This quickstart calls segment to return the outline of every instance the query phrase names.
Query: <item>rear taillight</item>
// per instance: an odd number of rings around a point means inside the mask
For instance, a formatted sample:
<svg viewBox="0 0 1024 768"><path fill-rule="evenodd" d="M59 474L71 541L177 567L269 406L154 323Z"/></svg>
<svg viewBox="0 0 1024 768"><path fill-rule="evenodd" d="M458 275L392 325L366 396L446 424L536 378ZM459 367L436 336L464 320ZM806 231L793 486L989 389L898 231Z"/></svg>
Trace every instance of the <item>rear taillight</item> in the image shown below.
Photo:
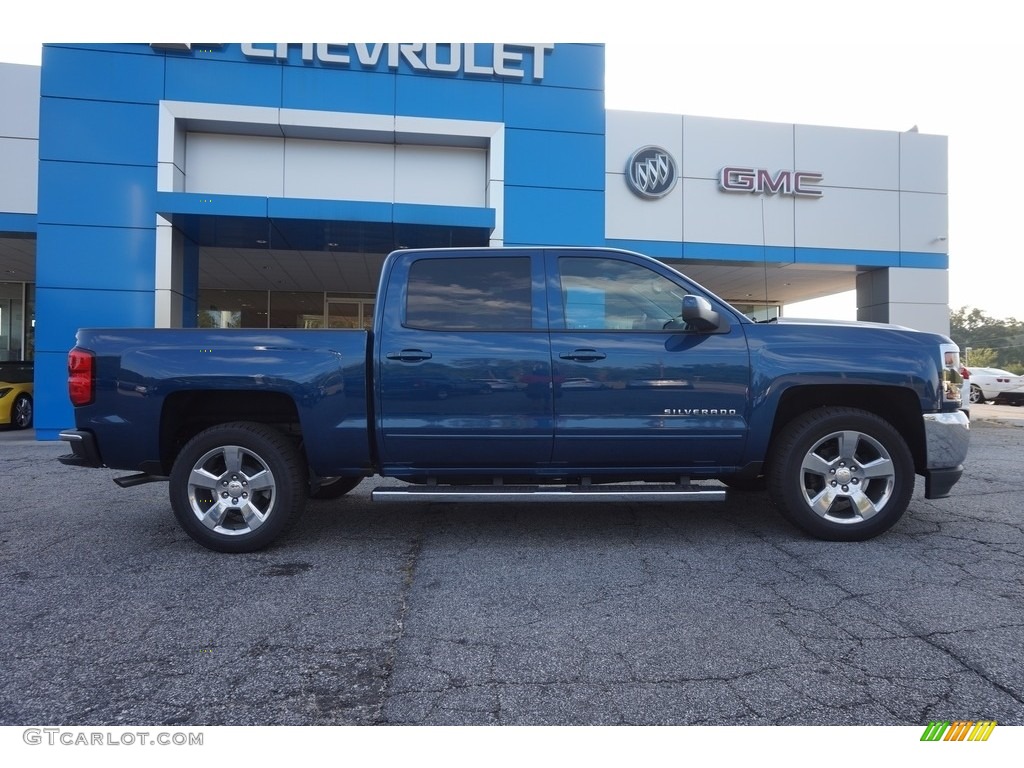
<svg viewBox="0 0 1024 768"><path fill-rule="evenodd" d="M95 376L94 353L76 347L69 352L68 359L68 389L71 402L76 406L83 406L94 402Z"/></svg>

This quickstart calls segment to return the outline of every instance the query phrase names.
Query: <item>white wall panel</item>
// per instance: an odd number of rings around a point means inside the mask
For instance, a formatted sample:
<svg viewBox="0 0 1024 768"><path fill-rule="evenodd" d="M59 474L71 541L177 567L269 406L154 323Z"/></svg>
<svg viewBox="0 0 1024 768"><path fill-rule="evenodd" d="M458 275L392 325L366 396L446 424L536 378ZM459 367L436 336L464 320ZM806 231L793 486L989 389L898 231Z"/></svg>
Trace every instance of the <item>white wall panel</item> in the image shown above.
<svg viewBox="0 0 1024 768"><path fill-rule="evenodd" d="M899 251L899 192L886 191L828 188L820 198L798 200L795 209L795 230L796 242L799 247Z"/></svg>
<svg viewBox="0 0 1024 768"><path fill-rule="evenodd" d="M678 167L681 163L683 151L683 116L655 113L618 111L607 111L606 116L606 137L605 148L607 173L624 175L629 157L639 148L649 145L659 146L667 150L672 156Z"/></svg>
<svg viewBox="0 0 1024 768"><path fill-rule="evenodd" d="M891 131L879 131L800 125L795 125L795 169L822 173L824 178L818 186L894 190L899 188L899 134Z"/></svg>
<svg viewBox="0 0 1024 768"><path fill-rule="evenodd" d="M678 242L682 240L682 187L680 183L664 198L650 200L641 198L629 190L626 181L626 166L631 155L640 148L652 145L664 148L672 157L680 174L683 148L682 116L643 112L609 111L606 115L605 161L606 165L605 194L605 219L606 237L616 239L633 239Z"/></svg>
<svg viewBox="0 0 1024 768"><path fill-rule="evenodd" d="M683 240L683 184L679 181L670 193L659 199L643 199L630 191L622 173L606 173L605 202L605 223L606 237L614 239L633 239L678 242Z"/></svg>
<svg viewBox="0 0 1024 768"><path fill-rule="evenodd" d="M900 138L901 149L900 158L901 190L908 191L940 193L944 194L948 192L948 138L943 136L914 133L901 133Z"/></svg>
<svg viewBox="0 0 1024 768"><path fill-rule="evenodd" d="M395 157L395 202L434 205L485 207L488 177L487 153L480 149L410 145L398 145Z"/></svg>
<svg viewBox="0 0 1024 768"><path fill-rule="evenodd" d="M888 268L888 301L894 302L912 303L916 301L921 301L923 297L928 297L928 302L937 302L944 305L948 304L948 272L944 270L920 268Z"/></svg>
<svg viewBox="0 0 1024 768"><path fill-rule="evenodd" d="M683 121L684 148L682 162L683 177L694 178L717 179L722 167L734 165L764 168L774 172L780 169L794 169L793 142L793 125L739 120L684 116Z"/></svg>
<svg viewBox="0 0 1024 768"><path fill-rule="evenodd" d="M395 180L394 145L386 144L289 139L285 143L284 175L285 179L283 197L298 198L392 202L394 198Z"/></svg>
<svg viewBox="0 0 1024 768"><path fill-rule="evenodd" d="M186 192L249 195L275 197L413 203L421 204L484 207L487 200L488 155L484 149L383 144L305 139L287 139L219 134L189 133L187 148L185 186Z"/></svg>
<svg viewBox="0 0 1024 768"><path fill-rule="evenodd" d="M916 329L949 334L948 294L948 274L946 270L911 268L883 268L859 274L856 280L857 290L857 319L862 320L891 323Z"/></svg>
<svg viewBox="0 0 1024 768"><path fill-rule="evenodd" d="M947 253L949 247L948 238L948 203L946 195L909 192L901 192L900 197L900 238L901 250L931 253Z"/></svg>
<svg viewBox="0 0 1024 768"><path fill-rule="evenodd" d="M28 65L8 64L0 64L0 132L1 138L39 139L40 86L41 67Z"/></svg>
<svg viewBox="0 0 1024 768"><path fill-rule="evenodd" d="M278 197L283 197L284 139L280 138L199 133L189 133L187 137L185 192Z"/></svg>
<svg viewBox="0 0 1024 768"><path fill-rule="evenodd" d="M780 246L789 247L794 246L794 198L787 196L762 196L745 193L727 193L720 190L716 180L686 178L682 180L683 192L683 233L685 241L690 242Z"/></svg>
<svg viewBox="0 0 1024 768"><path fill-rule="evenodd" d="M38 139L6 138L0 137L0 169L3 183L0 183L0 212L6 213L33 214L37 213L38 181Z"/></svg>

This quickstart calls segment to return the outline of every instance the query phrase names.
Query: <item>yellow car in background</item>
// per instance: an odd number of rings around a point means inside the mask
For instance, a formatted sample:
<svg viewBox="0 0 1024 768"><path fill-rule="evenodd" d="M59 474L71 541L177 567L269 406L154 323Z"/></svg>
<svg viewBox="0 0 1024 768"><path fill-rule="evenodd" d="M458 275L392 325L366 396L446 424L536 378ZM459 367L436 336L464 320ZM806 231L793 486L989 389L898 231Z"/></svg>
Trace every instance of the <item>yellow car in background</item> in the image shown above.
<svg viewBox="0 0 1024 768"><path fill-rule="evenodd" d="M31 427L33 419L33 366L31 362L0 362L0 425L9 425L18 429L25 429Z"/></svg>

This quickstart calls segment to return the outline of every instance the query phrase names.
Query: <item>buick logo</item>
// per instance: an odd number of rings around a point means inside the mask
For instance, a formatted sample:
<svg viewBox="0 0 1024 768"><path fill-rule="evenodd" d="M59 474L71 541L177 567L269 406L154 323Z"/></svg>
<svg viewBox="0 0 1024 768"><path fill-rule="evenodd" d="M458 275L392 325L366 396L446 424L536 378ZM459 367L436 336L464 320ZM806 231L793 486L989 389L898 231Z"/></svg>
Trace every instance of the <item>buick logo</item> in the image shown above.
<svg viewBox="0 0 1024 768"><path fill-rule="evenodd" d="M678 177L674 160L666 149L655 146L645 146L635 151L628 160L626 171L626 180L629 187L634 193L643 198L656 199L667 195L674 187Z"/></svg>

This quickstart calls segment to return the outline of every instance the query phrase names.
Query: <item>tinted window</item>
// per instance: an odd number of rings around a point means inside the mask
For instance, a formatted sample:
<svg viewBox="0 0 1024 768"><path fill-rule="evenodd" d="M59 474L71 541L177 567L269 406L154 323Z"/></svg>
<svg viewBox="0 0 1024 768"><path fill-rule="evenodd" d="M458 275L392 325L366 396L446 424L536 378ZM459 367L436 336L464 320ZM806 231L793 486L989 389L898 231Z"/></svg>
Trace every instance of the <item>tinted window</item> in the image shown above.
<svg viewBox="0 0 1024 768"><path fill-rule="evenodd" d="M407 296L406 325L414 328L448 330L518 330L531 328L531 286L529 257L481 257L477 258L434 258L420 259L411 264Z"/></svg>
<svg viewBox="0 0 1024 768"><path fill-rule="evenodd" d="M611 330L660 330L680 314L683 290L673 282L643 266L611 259L566 257L559 260L564 317L566 329Z"/></svg>

